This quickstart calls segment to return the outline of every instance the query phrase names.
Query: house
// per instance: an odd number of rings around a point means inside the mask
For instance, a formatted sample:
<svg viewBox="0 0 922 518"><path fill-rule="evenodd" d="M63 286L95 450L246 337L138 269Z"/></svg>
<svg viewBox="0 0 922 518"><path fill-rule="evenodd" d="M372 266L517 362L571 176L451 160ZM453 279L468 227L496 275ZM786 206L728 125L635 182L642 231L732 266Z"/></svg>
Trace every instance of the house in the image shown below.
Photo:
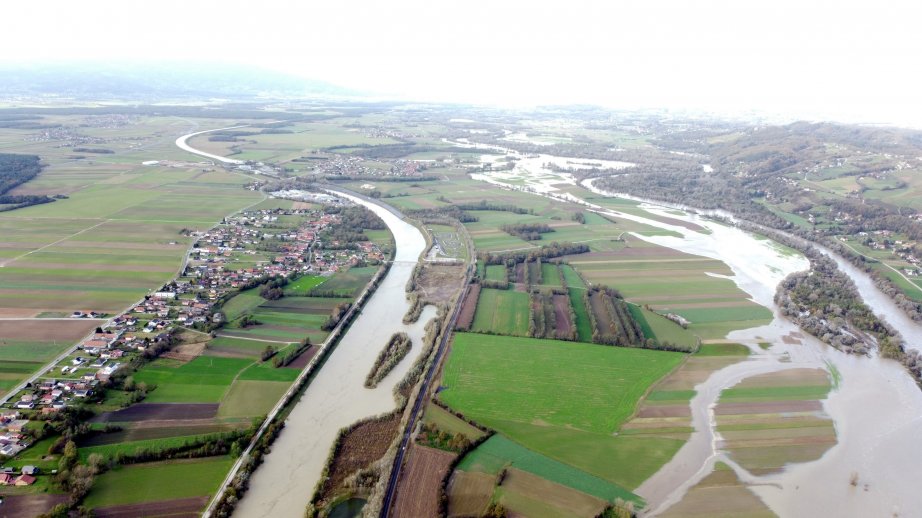
<svg viewBox="0 0 922 518"><path fill-rule="evenodd" d="M29 420L23 419L18 419L9 423L6 427L8 431L18 433L22 432L25 427L29 422Z"/></svg>
<svg viewBox="0 0 922 518"><path fill-rule="evenodd" d="M17 402L15 406L15 408L20 409L33 409L35 405L32 401L28 401L22 400L18 402Z"/></svg>
<svg viewBox="0 0 922 518"><path fill-rule="evenodd" d="M28 486L34 484L36 480L36 478L32 476L28 475L20 475L15 481L14 486Z"/></svg>
<svg viewBox="0 0 922 518"><path fill-rule="evenodd" d="M0 474L0 485L5 486L14 485L16 480L15 476L5 473Z"/></svg>
<svg viewBox="0 0 922 518"><path fill-rule="evenodd" d="M32 465L27 465L22 467L21 472L22 474L27 475L38 475L40 472L40 468L36 466Z"/></svg>

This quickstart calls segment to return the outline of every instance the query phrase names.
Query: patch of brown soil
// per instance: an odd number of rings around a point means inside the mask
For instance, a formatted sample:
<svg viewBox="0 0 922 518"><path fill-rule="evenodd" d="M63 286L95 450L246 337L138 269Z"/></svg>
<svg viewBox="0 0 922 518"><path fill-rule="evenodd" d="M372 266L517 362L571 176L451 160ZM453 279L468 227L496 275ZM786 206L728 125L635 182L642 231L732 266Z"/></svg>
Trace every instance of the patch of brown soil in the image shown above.
<svg viewBox="0 0 922 518"><path fill-rule="evenodd" d="M295 359L284 368L292 368L300 370L304 368L308 365L310 361L319 351L319 347L315 345L311 345L310 347L303 352Z"/></svg>
<svg viewBox="0 0 922 518"><path fill-rule="evenodd" d="M356 426L345 435L335 456L328 476L325 480L321 491L322 499L327 502L343 484L346 478L361 469L367 468L383 456L397 435L401 416L400 412L395 412L383 418L362 423Z"/></svg>
<svg viewBox="0 0 922 518"><path fill-rule="evenodd" d="M41 310L33 308L14 308L6 307L4 308L0 308L0 318L30 318L35 316L42 312Z"/></svg>
<svg viewBox="0 0 922 518"><path fill-rule="evenodd" d="M27 494L23 495L9 495L3 496L3 502L0 506L0 518L17 518L34 516L38 516L49 511L56 505L67 502L69 495L65 494Z"/></svg>
<svg viewBox="0 0 922 518"><path fill-rule="evenodd" d="M183 362L188 362L193 360L204 352L208 342L195 343L183 344L175 347L171 350L161 355L162 357L177 360Z"/></svg>
<svg viewBox="0 0 922 518"><path fill-rule="evenodd" d="M456 455L450 452L427 447L416 444L412 444L407 458L407 462L401 474L393 507L393 515L398 518L412 518L434 516L438 515L438 501L441 482L447 473L449 467Z"/></svg>
<svg viewBox="0 0 922 518"><path fill-rule="evenodd" d="M469 330L472 324L475 314L477 304L481 288L481 284L471 284L468 293L465 298L458 317L456 325L457 329L464 330Z"/></svg>
<svg viewBox="0 0 922 518"><path fill-rule="evenodd" d="M573 325L570 321L570 303L568 295L563 294L559 295L553 295L553 301L555 313L556 333L558 338L569 338L573 330Z"/></svg>
<svg viewBox="0 0 922 518"><path fill-rule="evenodd" d="M28 263L28 268L37 270L48 269L76 270L87 271L109 271L142 272L169 273L176 272L179 265L179 260L176 267L149 265L125 264L87 263L83 264L75 263L58 263L42 262ZM10 265L15 265L17 262L11 262Z"/></svg>
<svg viewBox="0 0 922 518"><path fill-rule="evenodd" d="M208 496L143 503L114 506L94 509L94 516L100 518L132 518L142 516L148 517L153 516L188 517L198 517L208 502Z"/></svg>
<svg viewBox="0 0 922 518"><path fill-rule="evenodd" d="M208 403L140 403L114 412L107 412L93 418L92 422L123 422L146 421L182 420L210 420L216 416L219 405Z"/></svg>
<svg viewBox="0 0 922 518"><path fill-rule="evenodd" d="M435 304L449 303L463 286L465 266L440 263L426 263L421 270L417 279L417 290L424 301Z"/></svg>
<svg viewBox="0 0 922 518"><path fill-rule="evenodd" d="M576 516L598 516L609 504L603 500L563 485L558 484L521 470L510 468L501 486L508 492L513 492L568 512Z"/></svg>
<svg viewBox="0 0 922 518"><path fill-rule="evenodd" d="M687 493L679 503L670 508L660 515L665 518L726 517L768 518L775 516L762 501L742 484L733 471L727 470L720 470L712 473L703 479Z"/></svg>
<svg viewBox="0 0 922 518"><path fill-rule="evenodd" d="M449 483L448 492L449 499L448 512L448 518L470 516L480 516L486 508L492 498L496 477L485 473L459 471L455 471Z"/></svg>
<svg viewBox="0 0 922 518"><path fill-rule="evenodd" d="M10 320L0 321L0 335L1 339L28 341L54 341L75 342L87 336L91 331L103 322L95 320L72 319L74 320Z"/></svg>

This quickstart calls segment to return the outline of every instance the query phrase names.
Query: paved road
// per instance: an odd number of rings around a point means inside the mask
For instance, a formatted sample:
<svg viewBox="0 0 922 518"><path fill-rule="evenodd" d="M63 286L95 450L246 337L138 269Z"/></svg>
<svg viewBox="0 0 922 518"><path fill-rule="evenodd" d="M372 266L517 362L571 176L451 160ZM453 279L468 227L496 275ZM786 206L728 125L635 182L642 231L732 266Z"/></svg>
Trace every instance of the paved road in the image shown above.
<svg viewBox="0 0 922 518"><path fill-rule="evenodd" d="M453 333L459 313L469 289L471 277L474 267L473 262L468 268L465 276L464 289L456 304L438 347L436 356L427 373L413 406L411 416L405 428L403 437L391 470L380 516L386 518L390 515L391 508L395 497L399 478L403 465L405 456L414 432L416 422L426 403L432 381L441 364L449 340Z"/></svg>

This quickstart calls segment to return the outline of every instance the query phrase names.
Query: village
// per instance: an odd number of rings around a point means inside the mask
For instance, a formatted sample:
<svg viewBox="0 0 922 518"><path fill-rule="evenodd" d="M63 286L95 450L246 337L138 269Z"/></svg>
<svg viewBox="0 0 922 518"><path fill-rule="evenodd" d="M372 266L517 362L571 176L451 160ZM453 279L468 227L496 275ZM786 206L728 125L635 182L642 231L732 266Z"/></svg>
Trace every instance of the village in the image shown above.
<svg viewBox="0 0 922 518"><path fill-rule="evenodd" d="M94 410L91 405L103 405L106 389L114 375L125 376L172 347L176 333L188 328L208 333L226 324L222 306L239 292L272 280L291 281L303 275L330 276L353 265L381 262L386 256L372 241L342 243L334 239L327 241L343 217L337 213L327 213L324 207L295 201L302 208L248 210L228 218L211 230L188 233L194 241L184 261L181 275L96 329L70 352L37 376L5 404L0 415L0 461L14 458L43 436L47 422L55 420L62 411L71 408ZM30 485L35 481L33 472L14 475L6 471L0 472L0 485ZM72 318L94 318L100 315L93 311L77 311ZM127 407L135 401L118 402Z"/></svg>

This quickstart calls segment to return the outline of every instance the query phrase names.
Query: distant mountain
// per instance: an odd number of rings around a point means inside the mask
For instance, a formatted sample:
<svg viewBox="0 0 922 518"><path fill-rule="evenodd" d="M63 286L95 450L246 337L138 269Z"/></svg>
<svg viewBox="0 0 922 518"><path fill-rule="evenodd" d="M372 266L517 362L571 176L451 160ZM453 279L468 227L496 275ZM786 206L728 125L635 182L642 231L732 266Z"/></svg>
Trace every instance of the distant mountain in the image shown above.
<svg viewBox="0 0 922 518"><path fill-rule="evenodd" d="M122 100L158 100L183 98L206 99L213 98L236 99L250 99L261 96L286 97L360 97L363 93L322 81L312 80L268 70L236 65L189 63L163 63L145 64L78 62L67 63L16 65L0 64L0 96L57 96L94 99L107 98Z"/></svg>

